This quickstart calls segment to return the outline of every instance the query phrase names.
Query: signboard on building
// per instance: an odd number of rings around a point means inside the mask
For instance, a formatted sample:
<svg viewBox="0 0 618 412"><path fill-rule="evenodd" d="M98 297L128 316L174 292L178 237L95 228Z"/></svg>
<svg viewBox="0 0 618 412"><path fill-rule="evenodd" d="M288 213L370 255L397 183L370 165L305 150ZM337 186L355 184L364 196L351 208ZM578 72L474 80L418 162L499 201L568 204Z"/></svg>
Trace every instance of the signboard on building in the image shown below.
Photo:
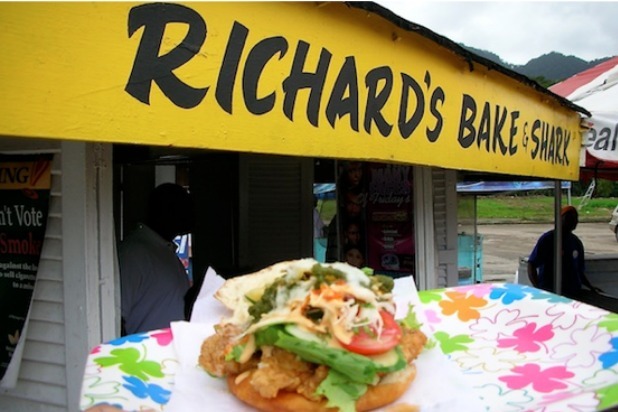
<svg viewBox="0 0 618 412"><path fill-rule="evenodd" d="M252 2L240 4L227 2L175 3L76 2L31 4L14 2L0 4L1 37L4 64L0 68L0 131L2 135L187 147L302 156L340 158L432 166L577 181L580 140L579 114L557 97L462 56L419 30L409 30L372 11L338 2Z"/></svg>

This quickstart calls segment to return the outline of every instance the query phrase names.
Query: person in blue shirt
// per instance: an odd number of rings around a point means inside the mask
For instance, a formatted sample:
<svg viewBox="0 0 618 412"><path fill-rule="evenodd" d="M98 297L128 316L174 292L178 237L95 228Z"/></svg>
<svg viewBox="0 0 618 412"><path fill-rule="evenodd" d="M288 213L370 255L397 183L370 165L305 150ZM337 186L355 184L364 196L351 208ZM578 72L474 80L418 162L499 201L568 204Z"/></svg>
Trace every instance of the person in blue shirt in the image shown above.
<svg viewBox="0 0 618 412"><path fill-rule="evenodd" d="M165 183L156 187L150 194L146 219L120 243L118 250L118 258L120 273L122 326L121 335L143 332L169 327L172 321L187 319L186 297L190 284L185 268L176 253L177 247L173 240L176 236L190 233L193 227L193 203L190 194L182 186L171 183Z"/></svg>
<svg viewBox="0 0 618 412"><path fill-rule="evenodd" d="M603 291L593 286L589 281L585 274L584 246L580 239L573 233L578 223L578 211L572 206L566 206L561 209L562 229L562 289L561 294L572 299L581 300L582 296L582 284L596 294ZM554 276L554 239L555 235L553 229L541 235L528 259L528 276L533 286L555 293Z"/></svg>

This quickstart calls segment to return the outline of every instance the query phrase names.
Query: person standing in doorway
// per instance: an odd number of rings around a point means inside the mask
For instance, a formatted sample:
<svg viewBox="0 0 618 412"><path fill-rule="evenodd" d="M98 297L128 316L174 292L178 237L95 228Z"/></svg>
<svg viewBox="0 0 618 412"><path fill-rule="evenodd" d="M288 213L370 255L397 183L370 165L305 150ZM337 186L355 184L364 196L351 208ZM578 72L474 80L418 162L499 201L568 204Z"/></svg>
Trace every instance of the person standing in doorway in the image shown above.
<svg viewBox="0 0 618 412"><path fill-rule="evenodd" d="M577 300L582 300L584 294L581 286L584 285L594 293L600 293L601 289L594 287L589 281L585 273L584 245L579 238L573 233L578 223L578 211L572 206L566 206L561 209L562 229L562 247L561 251L562 261L562 295ZM541 236L528 259L528 276L533 286L555 293L554 280L554 230L550 230Z"/></svg>
<svg viewBox="0 0 618 412"><path fill-rule="evenodd" d="M122 335L169 327L171 321L185 320L185 296L190 286L186 270L176 254L177 245L172 241L176 236L190 233L193 227L193 207L190 195L181 185L165 183L156 187L149 196L146 219L120 243L118 252L121 286L121 308L123 327Z"/></svg>

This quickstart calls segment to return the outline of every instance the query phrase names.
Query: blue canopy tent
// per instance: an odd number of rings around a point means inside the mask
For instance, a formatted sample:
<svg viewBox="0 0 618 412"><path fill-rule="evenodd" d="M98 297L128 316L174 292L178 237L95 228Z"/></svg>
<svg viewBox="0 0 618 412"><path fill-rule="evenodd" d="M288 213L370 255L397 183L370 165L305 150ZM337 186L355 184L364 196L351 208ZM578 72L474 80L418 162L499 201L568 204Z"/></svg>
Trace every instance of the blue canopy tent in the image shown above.
<svg viewBox="0 0 618 412"><path fill-rule="evenodd" d="M457 183L457 192L467 194L490 194L502 192L524 191L541 190L551 190L555 189L555 185L554 181L479 181L477 182L463 182ZM568 191L571 187L571 181L561 181L561 188Z"/></svg>
<svg viewBox="0 0 618 412"><path fill-rule="evenodd" d="M314 196L319 200L332 199L336 199L336 187L334 183L323 183L321 184L314 184L313 191Z"/></svg>
<svg viewBox="0 0 618 412"><path fill-rule="evenodd" d="M542 190L553 190L556 184L552 181L476 181L474 182L463 182L457 183L457 192L467 194L490 194L502 192ZM336 185L333 183L321 183L319 184L314 184L313 191L315 197L320 200L332 199L336 199ZM563 190L567 190L571 188L571 181L564 181L560 183Z"/></svg>

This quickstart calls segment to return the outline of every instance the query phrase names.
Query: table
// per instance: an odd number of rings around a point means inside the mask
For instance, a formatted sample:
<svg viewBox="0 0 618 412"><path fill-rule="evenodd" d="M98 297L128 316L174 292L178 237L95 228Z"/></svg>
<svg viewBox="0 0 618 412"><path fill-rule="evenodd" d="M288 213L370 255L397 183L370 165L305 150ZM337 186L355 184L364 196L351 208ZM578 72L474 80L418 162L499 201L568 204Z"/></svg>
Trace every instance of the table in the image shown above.
<svg viewBox="0 0 618 412"><path fill-rule="evenodd" d="M618 405L618 315L601 309L524 285L505 283L488 283L417 292L421 302L415 310L431 343L455 364L489 411L599 411ZM88 357L84 375L80 404L82 409L102 402L127 410L151 409L163 411L171 396L178 364L171 329L164 329L124 337L96 346Z"/></svg>

